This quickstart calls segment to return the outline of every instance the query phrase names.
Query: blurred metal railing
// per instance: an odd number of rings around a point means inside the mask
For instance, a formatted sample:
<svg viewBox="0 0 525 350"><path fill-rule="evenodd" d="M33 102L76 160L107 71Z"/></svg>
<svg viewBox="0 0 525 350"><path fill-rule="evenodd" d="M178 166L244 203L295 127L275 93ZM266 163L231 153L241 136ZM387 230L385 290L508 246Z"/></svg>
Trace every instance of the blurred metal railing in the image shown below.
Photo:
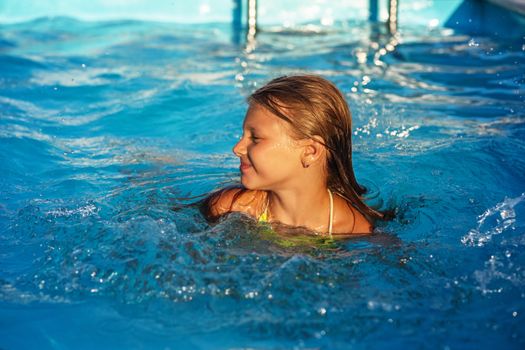
<svg viewBox="0 0 525 350"><path fill-rule="evenodd" d="M391 34L395 34L397 32L398 22L398 18L399 0L389 0L388 7L388 19L387 23L389 31Z"/></svg>
<svg viewBox="0 0 525 350"><path fill-rule="evenodd" d="M258 28L257 21L257 0L247 0L247 21L246 19L247 27L246 38L248 42L253 42L257 33ZM398 28L398 12L400 0L388 0L388 13L387 26L390 33L395 34ZM369 0L369 20L376 21L378 20L379 8L379 0ZM240 1L238 0L236 2L240 7Z"/></svg>

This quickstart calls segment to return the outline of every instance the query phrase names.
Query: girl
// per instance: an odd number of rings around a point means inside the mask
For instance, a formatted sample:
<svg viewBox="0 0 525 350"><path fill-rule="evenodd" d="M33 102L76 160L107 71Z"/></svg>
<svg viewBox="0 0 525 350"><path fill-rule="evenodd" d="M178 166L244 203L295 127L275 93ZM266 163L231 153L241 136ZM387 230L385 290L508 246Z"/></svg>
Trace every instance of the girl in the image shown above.
<svg viewBox="0 0 525 350"><path fill-rule="evenodd" d="M361 197L367 190L357 183L352 167L351 128L351 115L344 97L334 84L321 77L312 75L302 75L276 78L252 94L248 99L249 107L243 125L243 135L233 149L234 154L240 158L241 187L223 189L211 195L204 203L207 216L213 219L231 212L241 212L251 216L260 222L277 223L293 226L300 226L319 234L329 235L368 234L372 232L374 219L384 219L385 215L367 206Z"/></svg>

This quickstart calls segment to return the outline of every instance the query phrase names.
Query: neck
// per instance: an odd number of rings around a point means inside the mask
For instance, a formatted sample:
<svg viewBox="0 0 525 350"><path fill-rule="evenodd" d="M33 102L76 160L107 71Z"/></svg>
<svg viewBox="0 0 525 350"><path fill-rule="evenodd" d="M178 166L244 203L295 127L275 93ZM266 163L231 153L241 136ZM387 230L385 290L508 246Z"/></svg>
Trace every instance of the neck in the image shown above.
<svg viewBox="0 0 525 350"><path fill-rule="evenodd" d="M269 210L272 219L287 225L298 226L303 226L315 231L322 232L327 232L328 228L330 211L330 200L325 186L306 186L305 188L297 189L289 189L285 190L269 191Z"/></svg>

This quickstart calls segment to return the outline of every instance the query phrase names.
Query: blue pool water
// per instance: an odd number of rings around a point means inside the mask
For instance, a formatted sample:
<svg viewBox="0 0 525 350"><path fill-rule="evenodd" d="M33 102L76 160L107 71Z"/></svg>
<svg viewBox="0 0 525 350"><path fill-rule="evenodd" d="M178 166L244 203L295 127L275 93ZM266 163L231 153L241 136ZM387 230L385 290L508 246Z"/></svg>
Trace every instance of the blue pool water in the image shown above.
<svg viewBox="0 0 525 350"><path fill-rule="evenodd" d="M525 48L523 40L468 36L442 29L406 28L397 44L380 28L365 22L336 23L332 28L307 27L293 31L277 29L259 33L255 50L247 52L229 25L179 25L129 21L93 23L57 18L0 26L0 348L5 349L304 349L430 348L435 349L523 348L525 344L525 110L524 98ZM262 235L253 221L234 214L214 226L208 225L195 205L202 194L238 180L238 161L230 151L240 133L247 95L273 76L312 71L331 79L344 91L354 114L355 173L371 190L374 203L397 209L397 219L379 226L374 235L329 246L302 245L287 247Z"/></svg>

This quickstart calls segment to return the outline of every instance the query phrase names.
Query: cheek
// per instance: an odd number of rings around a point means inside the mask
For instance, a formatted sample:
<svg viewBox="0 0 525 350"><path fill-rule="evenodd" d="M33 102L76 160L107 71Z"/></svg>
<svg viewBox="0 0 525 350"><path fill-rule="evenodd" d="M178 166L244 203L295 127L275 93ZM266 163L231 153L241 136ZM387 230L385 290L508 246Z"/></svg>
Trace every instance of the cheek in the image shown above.
<svg viewBox="0 0 525 350"><path fill-rule="evenodd" d="M278 167L277 169L287 168L291 168L295 166L300 163L300 158L299 153L296 147L287 143L277 143L269 145L260 145L260 147L255 147L251 153L252 153L253 160L259 162L259 166L261 161L266 165L266 164Z"/></svg>
<svg viewBox="0 0 525 350"><path fill-rule="evenodd" d="M278 153L284 157L286 157L290 159L299 159L300 150L297 146L297 145L291 142L287 141L283 141L274 145L275 152Z"/></svg>

